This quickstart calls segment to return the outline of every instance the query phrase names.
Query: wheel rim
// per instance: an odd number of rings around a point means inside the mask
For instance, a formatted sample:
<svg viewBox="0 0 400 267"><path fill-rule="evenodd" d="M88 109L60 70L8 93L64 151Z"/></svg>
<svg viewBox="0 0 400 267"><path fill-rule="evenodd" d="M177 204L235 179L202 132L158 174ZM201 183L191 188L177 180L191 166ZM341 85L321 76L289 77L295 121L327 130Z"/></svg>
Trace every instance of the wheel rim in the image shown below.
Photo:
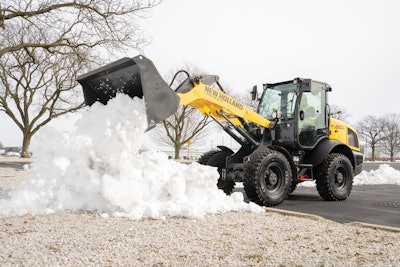
<svg viewBox="0 0 400 267"><path fill-rule="evenodd" d="M282 186L284 177L284 171L282 167L278 164L276 163L272 163L266 169L264 178L265 184L267 190L272 192L276 191Z"/></svg>
<svg viewBox="0 0 400 267"><path fill-rule="evenodd" d="M336 170L334 176L334 181L336 188L341 189L345 188L345 187L347 183L348 178L348 174L346 170L343 166L339 166Z"/></svg>

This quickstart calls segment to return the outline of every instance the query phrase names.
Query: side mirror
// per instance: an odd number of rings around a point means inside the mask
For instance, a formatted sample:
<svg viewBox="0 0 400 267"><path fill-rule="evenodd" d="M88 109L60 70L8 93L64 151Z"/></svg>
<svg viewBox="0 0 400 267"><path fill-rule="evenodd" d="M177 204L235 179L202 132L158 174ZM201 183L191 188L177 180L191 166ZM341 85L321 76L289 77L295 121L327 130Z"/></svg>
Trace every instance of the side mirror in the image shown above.
<svg viewBox="0 0 400 267"><path fill-rule="evenodd" d="M253 87L253 88L251 92L251 94L252 100L256 100L258 97L257 85L256 85L254 86Z"/></svg>
<svg viewBox="0 0 400 267"><path fill-rule="evenodd" d="M303 79L301 84L300 91L305 92L311 92L311 79Z"/></svg>

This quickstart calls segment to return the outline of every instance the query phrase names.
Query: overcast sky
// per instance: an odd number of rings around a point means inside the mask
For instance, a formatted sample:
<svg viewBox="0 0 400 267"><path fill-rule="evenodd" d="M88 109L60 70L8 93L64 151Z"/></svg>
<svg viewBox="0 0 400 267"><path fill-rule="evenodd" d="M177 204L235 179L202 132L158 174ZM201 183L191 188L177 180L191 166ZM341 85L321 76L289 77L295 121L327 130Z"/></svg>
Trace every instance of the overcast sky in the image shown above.
<svg viewBox="0 0 400 267"><path fill-rule="evenodd" d="M165 0L162 4L152 10L150 16L141 23L147 36L152 37L152 43L144 49L144 54L151 59L162 74L166 74L172 69L185 63L192 63L208 73L220 75L220 82L233 90L249 90L254 85L259 85L260 92L262 83L272 83L292 79L296 77L311 78L329 83L333 89L329 97L330 103L343 107L347 113L351 114L350 121L356 122L366 115L380 115L390 113L399 113L400 86L398 82L400 75L400 0L354 0L350 1L340 0L331 1L313 0L283 0L279 1L265 0L253 1L217 0L187 1ZM18 130L8 118L0 114L0 141L5 145L21 145L21 136ZM130 51L126 56L133 57L139 53Z"/></svg>

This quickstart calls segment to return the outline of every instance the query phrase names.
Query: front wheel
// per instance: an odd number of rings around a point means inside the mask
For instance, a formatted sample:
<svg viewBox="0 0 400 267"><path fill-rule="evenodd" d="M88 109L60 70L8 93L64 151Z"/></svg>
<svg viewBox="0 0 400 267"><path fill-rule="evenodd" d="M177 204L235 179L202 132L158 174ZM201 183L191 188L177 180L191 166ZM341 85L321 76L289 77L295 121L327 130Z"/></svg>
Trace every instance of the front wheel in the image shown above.
<svg viewBox="0 0 400 267"><path fill-rule="evenodd" d="M332 153L325 159L321 165L317 167L316 174L317 175L316 180L317 189L320 195L324 200L333 201L338 201L345 200L350 194L352 189L353 179L353 170L352 165L350 161L345 155L337 153Z"/></svg>
<svg viewBox="0 0 400 267"><path fill-rule="evenodd" d="M266 148L255 152L250 156L248 161L245 166L245 173L244 188L248 198L252 201L263 206L275 206L281 204L287 197L292 184L292 174L290 164L286 157L281 152Z"/></svg>
<svg viewBox="0 0 400 267"><path fill-rule="evenodd" d="M232 192L235 186L235 181L228 179L222 179L222 171L224 167L225 169L226 163L226 158L231 155L233 154L233 152L220 150L212 150L204 154L199 158L198 163L205 165L216 167L217 167L220 177L217 183L217 187L222 190L229 196Z"/></svg>

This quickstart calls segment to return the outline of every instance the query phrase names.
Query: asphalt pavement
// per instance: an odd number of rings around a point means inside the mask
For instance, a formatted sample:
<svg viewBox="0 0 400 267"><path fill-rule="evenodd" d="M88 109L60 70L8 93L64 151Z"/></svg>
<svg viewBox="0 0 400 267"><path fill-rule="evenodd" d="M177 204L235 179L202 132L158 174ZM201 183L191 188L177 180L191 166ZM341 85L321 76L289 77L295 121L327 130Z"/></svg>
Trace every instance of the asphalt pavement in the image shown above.
<svg viewBox="0 0 400 267"><path fill-rule="evenodd" d="M10 168L22 170L24 169L24 165L28 163L24 162L16 162L10 161L8 162L0 162L0 167L3 168Z"/></svg>
<svg viewBox="0 0 400 267"><path fill-rule="evenodd" d="M298 186L296 190L281 204L273 208L284 210L317 215L327 219L342 223L359 222L386 226L400 228L400 185L364 185L360 186L353 186L351 194L345 201L325 201L319 195L316 187L306 187ZM378 169L382 163L365 163L363 169L367 171ZM392 163L385 163L400 171L400 162ZM242 188L238 187L234 191L244 192Z"/></svg>
<svg viewBox="0 0 400 267"><path fill-rule="evenodd" d="M279 209L317 215L340 223L359 222L395 227L400 228L400 185L363 185L361 186L354 186L350 196L344 201L324 201L319 195L315 187L298 187L295 192L291 195L280 205L275 208Z"/></svg>
<svg viewBox="0 0 400 267"><path fill-rule="evenodd" d="M277 207L278 209L305 213L316 215L341 223L358 222L388 226L400 228L400 185L364 185L362 186L353 186L353 190L347 200L338 202L334 201L324 201L319 195L315 187L303 187L299 186L293 194L289 196L287 200ZM363 170L368 171L377 170L381 164L388 164L393 168L400 171L400 162L367 162L363 164Z"/></svg>

